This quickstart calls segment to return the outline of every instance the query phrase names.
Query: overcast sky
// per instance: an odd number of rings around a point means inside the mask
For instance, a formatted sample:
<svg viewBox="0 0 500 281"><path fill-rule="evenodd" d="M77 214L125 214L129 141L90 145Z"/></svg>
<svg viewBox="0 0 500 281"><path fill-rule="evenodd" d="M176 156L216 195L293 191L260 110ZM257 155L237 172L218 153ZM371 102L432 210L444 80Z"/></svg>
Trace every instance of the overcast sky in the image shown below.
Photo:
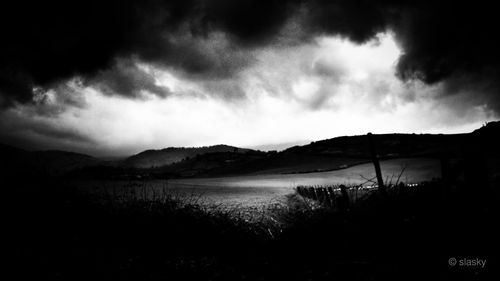
<svg viewBox="0 0 500 281"><path fill-rule="evenodd" d="M443 1L439 4L423 1L393 4L389 1L289 1L241 1L238 6L229 1L165 1L149 0L139 4L132 1L107 2L89 1L69 5L55 1L27 10L24 5L14 4L2 8L1 29L6 39L0 50L0 142L29 149L53 149L70 150L98 156L129 155L143 150L177 146L201 146L219 144L271 149L344 135L375 133L452 133L469 132L481 126L484 122L499 119L497 43L490 39L496 20L486 6L459 6Z"/></svg>

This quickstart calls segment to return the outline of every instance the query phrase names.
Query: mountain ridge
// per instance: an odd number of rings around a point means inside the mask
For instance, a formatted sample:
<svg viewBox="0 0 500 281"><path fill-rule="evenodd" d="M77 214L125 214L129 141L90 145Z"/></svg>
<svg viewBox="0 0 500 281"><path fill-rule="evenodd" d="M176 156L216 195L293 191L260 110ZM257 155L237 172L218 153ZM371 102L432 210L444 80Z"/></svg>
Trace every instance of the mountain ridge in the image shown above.
<svg viewBox="0 0 500 281"><path fill-rule="evenodd" d="M41 173L62 174L72 170L94 169L94 173L105 174L109 172L116 174L147 174L156 177L189 177L218 176L257 173L291 173L318 172L341 168L369 161L371 157L367 135L356 136L343 136L311 142L305 145L296 145L279 152L275 151L266 152L222 144L198 147L169 147L161 149L149 149L120 160L110 161L79 153L55 150L41 151L29 151L5 144L0 144L1 159L0 164L3 171L26 175ZM472 154L483 154L490 158L500 159L500 152L498 146L500 142L500 120L486 124L470 133L456 134L374 134L373 139L376 145L377 154L383 159L411 157L431 157L436 159L442 157L461 158L465 152ZM500 161L494 160L492 165L500 167Z"/></svg>
<svg viewBox="0 0 500 281"><path fill-rule="evenodd" d="M195 156L209 153L226 152L244 153L248 151L254 151L250 149L221 144L216 145L197 147L169 147L161 149L150 149L131 156L125 159L124 164L126 166L136 168L151 168L170 165Z"/></svg>

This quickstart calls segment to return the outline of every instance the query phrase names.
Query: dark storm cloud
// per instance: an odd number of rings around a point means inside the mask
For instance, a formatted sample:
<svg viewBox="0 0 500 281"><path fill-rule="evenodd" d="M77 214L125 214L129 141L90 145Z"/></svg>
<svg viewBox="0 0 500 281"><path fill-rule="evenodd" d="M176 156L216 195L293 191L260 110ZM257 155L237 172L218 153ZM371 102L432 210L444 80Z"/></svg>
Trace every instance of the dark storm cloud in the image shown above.
<svg viewBox="0 0 500 281"><path fill-rule="evenodd" d="M237 40L250 42L263 40L263 34L275 30L268 25L278 26L285 16L275 16L283 13L282 6L276 3L266 16L256 24L255 16L261 13L265 2L239 1L236 6L234 1L157 0L135 1L130 0L102 1L93 0L85 1L19 1L2 1L0 12L0 28L3 43L0 47L0 88L2 105L8 105L13 101L26 102L31 100L34 86L49 87L61 80L77 76L92 80L95 75L112 68L116 59L134 57L140 61L178 68L190 75L215 77L228 76L235 72L245 64L246 60L232 57L221 59L215 58L202 46L209 33L217 30L226 31ZM127 96L133 95L138 85L129 85L123 94ZM117 80L119 76L130 69L118 69L118 73L114 75L107 73L110 78Z"/></svg>
<svg viewBox="0 0 500 281"><path fill-rule="evenodd" d="M47 117L56 117L65 112L69 108L83 109L89 106L82 91L83 85L81 79L74 78L63 83L56 83L49 89L44 89L39 87L33 88L33 97L31 105L35 105L29 108L32 116Z"/></svg>
<svg viewBox="0 0 500 281"><path fill-rule="evenodd" d="M216 28L225 31L234 37L239 44L252 46L269 43L270 38L274 37L280 30L282 26L286 21L297 9L302 1L298 0L243 0L239 1L227 0L214 0L212 1L202 1L204 9L202 18L203 26L211 28Z"/></svg>
<svg viewBox="0 0 500 281"><path fill-rule="evenodd" d="M398 76L406 80L418 79L430 84L443 82L445 94L456 94L467 90L482 102L487 102L490 107L496 111L500 111L499 95L500 85L498 81L500 67L499 52L499 41L495 38L499 24L498 11L493 2L481 1L468 2L454 1L440 1L430 2L424 1L408 8L401 14L394 28L397 40L401 43L404 53L399 60L397 67Z"/></svg>
<svg viewBox="0 0 500 281"><path fill-rule="evenodd" d="M305 30L314 35L320 33L338 35L349 39L357 43L363 43L373 38L376 34L385 30L388 24L388 19L389 15L387 9L386 4L381 1L357 0L340 0L336 1L320 0L306 1L304 8L306 16L305 23Z"/></svg>
<svg viewBox="0 0 500 281"><path fill-rule="evenodd" d="M110 69L99 72L96 76L88 82L107 95L119 95L132 98L136 98L144 96L143 91L146 91L152 94L164 97L168 96L170 94L170 90L166 87L158 86L155 81L155 77L139 67L133 60L118 60L115 65Z"/></svg>
<svg viewBox="0 0 500 281"><path fill-rule="evenodd" d="M444 81L450 95L463 86L483 91L483 99L500 111L497 79L500 66L496 36L498 23L497 9L487 1L475 1L464 4L457 1L428 1L310 0L147 0L143 1L121 0L99 1L95 0L77 1L50 0L46 1L2 1L0 12L0 28L2 39L0 47L0 102L4 107L14 101L25 102L32 100L34 87L51 87L56 82L76 76L105 85L111 93L134 97L143 85L147 91L167 93L156 87L140 72L131 72L130 66L116 67L115 60L135 58L139 61L174 68L200 79L227 79L252 62L244 59L238 48L249 49L275 42L280 35L283 26L293 19L299 24L295 34L288 35L307 39L322 34L339 35L361 44L372 38L380 31L392 30L404 53L397 64L397 75L404 80L419 79L430 84ZM215 53L210 53L210 47L203 47L213 32L220 32L226 35L230 43ZM237 54L220 60L219 56L224 53Z"/></svg>

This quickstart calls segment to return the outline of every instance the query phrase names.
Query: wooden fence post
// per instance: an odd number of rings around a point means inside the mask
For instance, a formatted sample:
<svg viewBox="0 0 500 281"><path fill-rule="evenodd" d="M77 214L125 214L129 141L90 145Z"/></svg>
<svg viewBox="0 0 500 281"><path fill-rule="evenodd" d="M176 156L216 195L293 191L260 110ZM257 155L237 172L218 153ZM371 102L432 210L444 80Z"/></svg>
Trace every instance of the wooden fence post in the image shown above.
<svg viewBox="0 0 500 281"><path fill-rule="evenodd" d="M298 194L302 196L304 196L304 194L303 187L299 185L296 189Z"/></svg>
<svg viewBox="0 0 500 281"><path fill-rule="evenodd" d="M339 199L338 206L340 211L343 212L347 211L349 208L350 202L349 197L347 191L347 189L345 185L340 185L339 187L341 191L341 196L337 199Z"/></svg>
<svg viewBox="0 0 500 281"><path fill-rule="evenodd" d="M328 186L327 188L328 194L328 198L330 206L334 206L335 202L335 194L332 186Z"/></svg>
<svg viewBox="0 0 500 281"><path fill-rule="evenodd" d="M374 165L378 184L378 189L380 193L385 194L386 192L383 180L379 161L378 156L376 153L376 150L373 138L372 133L368 133L367 135L369 140L370 145L370 149L372 161Z"/></svg>
<svg viewBox="0 0 500 281"><path fill-rule="evenodd" d="M309 198L315 200L317 200L317 196L315 190L315 188L313 187L309 187Z"/></svg>

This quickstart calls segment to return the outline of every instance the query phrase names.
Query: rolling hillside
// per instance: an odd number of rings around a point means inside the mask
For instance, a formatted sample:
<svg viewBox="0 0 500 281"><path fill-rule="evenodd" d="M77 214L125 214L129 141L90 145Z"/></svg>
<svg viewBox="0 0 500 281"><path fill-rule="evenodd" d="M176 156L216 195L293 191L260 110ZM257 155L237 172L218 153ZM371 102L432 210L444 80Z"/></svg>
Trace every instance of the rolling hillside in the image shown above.
<svg viewBox="0 0 500 281"><path fill-rule="evenodd" d="M126 159L124 163L127 166L137 168L151 168L164 166L179 162L196 156L211 153L231 152L240 153L244 153L251 150L225 145L213 145L215 146L199 147L192 147L188 148L180 147L171 147L159 150L148 150L132 156Z"/></svg>
<svg viewBox="0 0 500 281"><path fill-rule="evenodd" d="M29 151L6 145L0 144L0 152L2 155L0 162L0 168L6 175L15 176L24 175L22 176L37 175L59 175L76 169L80 169L93 166L101 165L103 161L88 155L71 152L50 150L46 151Z"/></svg>
<svg viewBox="0 0 500 281"><path fill-rule="evenodd" d="M159 150L148 150L119 161L106 161L83 154L59 151L28 151L0 144L0 149L3 156L0 162L3 171L25 174L59 174L75 171L70 177L81 175L85 177L104 177L125 178L145 177L164 178L227 176L249 174L275 174L321 172L345 168L370 161L369 141L366 135L359 136L346 136L313 142L307 145L291 147L280 152L273 151L265 152L225 145L219 145L195 148L178 148L172 147ZM444 156L457 163L467 158L470 166L485 162L492 174L500 176L500 152L497 145L500 141L500 122L491 122L471 133L450 135L438 134L386 134L372 135L379 158L385 159L422 157L440 159Z"/></svg>

